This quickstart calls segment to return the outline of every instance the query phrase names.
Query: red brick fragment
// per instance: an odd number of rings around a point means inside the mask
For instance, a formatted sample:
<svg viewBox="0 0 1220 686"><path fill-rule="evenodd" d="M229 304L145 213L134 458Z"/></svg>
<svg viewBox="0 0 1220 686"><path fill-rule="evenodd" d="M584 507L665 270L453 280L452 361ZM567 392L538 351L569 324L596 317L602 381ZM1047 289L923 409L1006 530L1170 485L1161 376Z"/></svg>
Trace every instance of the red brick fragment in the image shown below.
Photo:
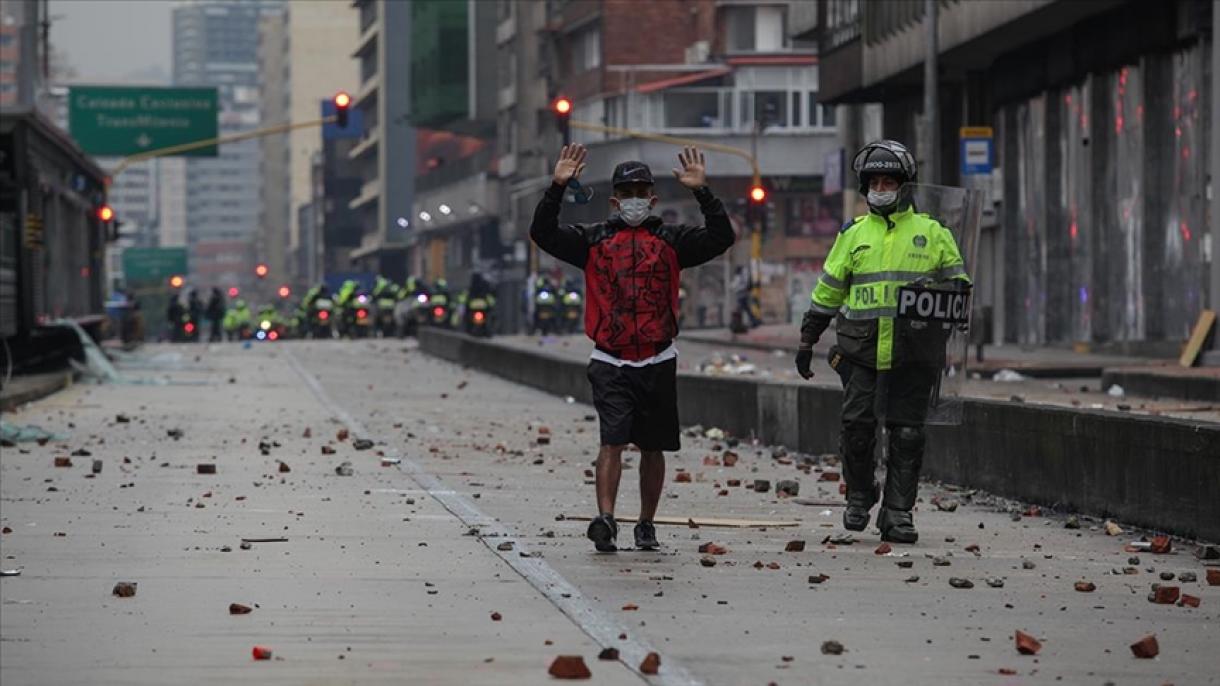
<svg viewBox="0 0 1220 686"><path fill-rule="evenodd" d="M1182 594L1179 602L1179 606L1183 606L1196 608L1200 606L1201 600L1200 598L1187 594Z"/></svg>
<svg viewBox="0 0 1220 686"><path fill-rule="evenodd" d="M590 671L584 662L583 657L578 655L562 655L555 658L548 670L548 674L553 677L559 679L589 679L592 675Z"/></svg>
<svg viewBox="0 0 1220 686"><path fill-rule="evenodd" d="M272 651L269 647L255 645L252 650L252 655L254 660L270 660L272 656Z"/></svg>
<svg viewBox="0 0 1220 686"><path fill-rule="evenodd" d="M216 465L208 463L201 463L197 465L197 474L216 474Z"/></svg>
<svg viewBox="0 0 1220 686"><path fill-rule="evenodd" d="M303 432L302 437L307 439L312 437L312 432L310 427L306 427Z"/></svg>
<svg viewBox="0 0 1220 686"><path fill-rule="evenodd" d="M252 607L237 603L231 603L229 607L229 611L231 615L242 615L252 613Z"/></svg>
<svg viewBox="0 0 1220 686"><path fill-rule="evenodd" d="M1015 633L1015 642L1016 648L1020 654L1027 655L1036 655L1040 650L1042 646L1041 642L1032 636L1017 629Z"/></svg>
<svg viewBox="0 0 1220 686"><path fill-rule="evenodd" d="M727 553L727 548L719 544L712 542L707 542L699 546L698 552L706 554L717 555L722 555Z"/></svg>
<svg viewBox="0 0 1220 686"><path fill-rule="evenodd" d="M598 658L600 660L611 661L615 661L619 659L620 654L618 649L613 647L609 647L604 649L599 653Z"/></svg>
<svg viewBox="0 0 1220 686"><path fill-rule="evenodd" d="M706 466L718 466L722 463L715 457L711 455L707 455L702 459L702 464Z"/></svg>
<svg viewBox="0 0 1220 686"><path fill-rule="evenodd" d="M882 543L874 551L876 555L884 555L890 553L892 550L892 546L888 543Z"/></svg>
<svg viewBox="0 0 1220 686"><path fill-rule="evenodd" d="M828 482L839 482L841 478L840 472L827 471L823 471L819 477L819 481Z"/></svg>
<svg viewBox="0 0 1220 686"><path fill-rule="evenodd" d="M58 468L65 468L72 467L72 461L70 457L54 457L54 466Z"/></svg>
<svg viewBox="0 0 1220 686"><path fill-rule="evenodd" d="M0 529L0 533L6 534L10 534L13 530L9 527L5 526L1 531Z"/></svg>
<svg viewBox="0 0 1220 686"><path fill-rule="evenodd" d="M1179 600L1180 594L1180 588L1177 586L1159 585L1154 588L1151 598L1152 602L1159 604L1174 604Z"/></svg>
<svg viewBox="0 0 1220 686"><path fill-rule="evenodd" d="M336 437L338 441L344 441L348 439L349 433L348 429L344 428L337 431Z"/></svg>
<svg viewBox="0 0 1220 686"><path fill-rule="evenodd" d="M624 611L636 611L639 609L638 605L632 603L628 603L623 605L621 609Z"/></svg>
<svg viewBox="0 0 1220 686"><path fill-rule="evenodd" d="M725 484L730 487L741 487L741 479L728 479Z"/></svg>
<svg viewBox="0 0 1220 686"><path fill-rule="evenodd" d="M739 457L735 452L727 451L723 455L722 462L725 467L732 467L737 464Z"/></svg>
<svg viewBox="0 0 1220 686"><path fill-rule="evenodd" d="M766 565L768 569L775 570L779 570L781 567L779 563L772 561Z"/></svg>
<svg viewBox="0 0 1220 686"><path fill-rule="evenodd" d="M1010 668L999 668L998 673L1002 675L1017 675L1017 670Z"/></svg>
<svg viewBox="0 0 1220 686"><path fill-rule="evenodd" d="M1135 657L1145 659L1155 658L1159 653L1159 646L1155 635L1149 635L1142 638L1135 643L1131 644L1130 648Z"/></svg>
<svg viewBox="0 0 1220 686"><path fill-rule="evenodd" d="M278 469L279 473L287 473L291 472L290 466L286 463L282 461L278 461Z"/></svg>
<svg viewBox="0 0 1220 686"><path fill-rule="evenodd" d="M717 563L715 559L709 556L705 556L700 559L701 565L705 567L714 567Z"/></svg>
<svg viewBox="0 0 1220 686"><path fill-rule="evenodd" d="M1172 543L1169 536L1163 535L1153 536L1150 542L1150 551L1154 554L1166 554L1170 552L1172 548Z"/></svg>
<svg viewBox="0 0 1220 686"><path fill-rule="evenodd" d="M1206 578L1208 585L1215 586L1220 586L1220 568L1211 568L1207 570Z"/></svg>
<svg viewBox="0 0 1220 686"><path fill-rule="evenodd" d="M497 622L502 620L502 615L498 612L491 612L490 619Z"/></svg>
<svg viewBox="0 0 1220 686"><path fill-rule="evenodd" d="M328 445L322 445L320 451L321 449L321 454L326 455L332 455L336 453L335 449Z"/></svg>
<svg viewBox="0 0 1220 686"><path fill-rule="evenodd" d="M975 544L970 544L963 549L967 552L978 553L980 549L979 545Z"/></svg>
<svg viewBox="0 0 1220 686"><path fill-rule="evenodd" d="M804 552L807 543L803 540L793 540L786 543L785 552Z"/></svg>
<svg viewBox="0 0 1220 686"><path fill-rule="evenodd" d="M114 596L123 597L133 597L136 593L137 584L132 582L118 582L114 587L112 592Z"/></svg>
<svg viewBox="0 0 1220 686"><path fill-rule="evenodd" d="M651 675L657 674L661 663L659 655L655 652L650 652L643 660L639 666L639 670L642 674Z"/></svg>
<svg viewBox="0 0 1220 686"><path fill-rule="evenodd" d="M839 494L844 496L847 492L847 487L845 482L840 482L839 487Z"/></svg>
<svg viewBox="0 0 1220 686"><path fill-rule="evenodd" d="M1086 593L1092 592L1096 590L1096 586L1093 582L1087 581L1077 581L1074 585L1075 590L1079 592Z"/></svg>
<svg viewBox="0 0 1220 686"><path fill-rule="evenodd" d="M674 480L677 483L689 483L692 481L690 472L676 472Z"/></svg>

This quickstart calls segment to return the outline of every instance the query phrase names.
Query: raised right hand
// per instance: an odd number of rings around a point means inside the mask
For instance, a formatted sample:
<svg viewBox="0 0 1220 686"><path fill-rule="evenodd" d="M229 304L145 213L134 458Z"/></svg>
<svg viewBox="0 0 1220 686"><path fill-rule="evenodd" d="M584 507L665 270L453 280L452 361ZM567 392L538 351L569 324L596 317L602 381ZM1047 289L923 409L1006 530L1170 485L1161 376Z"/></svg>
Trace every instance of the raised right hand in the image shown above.
<svg viewBox="0 0 1220 686"><path fill-rule="evenodd" d="M574 143L563 147L556 163L553 175L553 180L556 184L565 185L574 178L578 178L585 167L585 160L589 151L583 145Z"/></svg>

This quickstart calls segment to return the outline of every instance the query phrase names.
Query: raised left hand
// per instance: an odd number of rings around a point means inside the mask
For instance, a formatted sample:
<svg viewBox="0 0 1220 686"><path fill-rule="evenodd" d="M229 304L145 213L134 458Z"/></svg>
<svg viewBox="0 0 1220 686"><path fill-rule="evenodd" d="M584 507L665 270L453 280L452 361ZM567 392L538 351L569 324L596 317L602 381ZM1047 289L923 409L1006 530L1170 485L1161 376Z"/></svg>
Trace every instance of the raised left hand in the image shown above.
<svg viewBox="0 0 1220 686"><path fill-rule="evenodd" d="M685 186L691 190L706 185L706 179L705 160L703 154L693 147L686 147L678 156L682 168L672 170L676 178Z"/></svg>

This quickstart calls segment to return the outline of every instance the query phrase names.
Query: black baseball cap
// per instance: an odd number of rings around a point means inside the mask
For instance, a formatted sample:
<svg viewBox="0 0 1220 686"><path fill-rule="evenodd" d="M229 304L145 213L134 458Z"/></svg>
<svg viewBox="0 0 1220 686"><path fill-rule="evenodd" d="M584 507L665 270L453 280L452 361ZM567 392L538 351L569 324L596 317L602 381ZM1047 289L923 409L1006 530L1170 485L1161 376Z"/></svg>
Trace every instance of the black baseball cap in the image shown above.
<svg viewBox="0 0 1220 686"><path fill-rule="evenodd" d="M612 177L612 186L616 188L622 185L633 184L646 184L651 185L655 184L650 168L644 163L637 161L628 161L618 164L615 168Z"/></svg>

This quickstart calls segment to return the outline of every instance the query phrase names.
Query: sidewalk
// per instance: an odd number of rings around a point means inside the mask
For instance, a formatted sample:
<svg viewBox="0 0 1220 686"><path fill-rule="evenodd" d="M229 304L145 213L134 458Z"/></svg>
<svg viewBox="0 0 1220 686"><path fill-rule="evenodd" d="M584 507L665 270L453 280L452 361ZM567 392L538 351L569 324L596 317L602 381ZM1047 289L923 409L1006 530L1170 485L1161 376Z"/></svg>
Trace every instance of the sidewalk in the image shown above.
<svg viewBox="0 0 1220 686"><path fill-rule="evenodd" d="M43 398L70 386L75 378L75 373L69 369L56 372L13 376L0 392L0 410L10 412L21 405L36 400Z"/></svg>

